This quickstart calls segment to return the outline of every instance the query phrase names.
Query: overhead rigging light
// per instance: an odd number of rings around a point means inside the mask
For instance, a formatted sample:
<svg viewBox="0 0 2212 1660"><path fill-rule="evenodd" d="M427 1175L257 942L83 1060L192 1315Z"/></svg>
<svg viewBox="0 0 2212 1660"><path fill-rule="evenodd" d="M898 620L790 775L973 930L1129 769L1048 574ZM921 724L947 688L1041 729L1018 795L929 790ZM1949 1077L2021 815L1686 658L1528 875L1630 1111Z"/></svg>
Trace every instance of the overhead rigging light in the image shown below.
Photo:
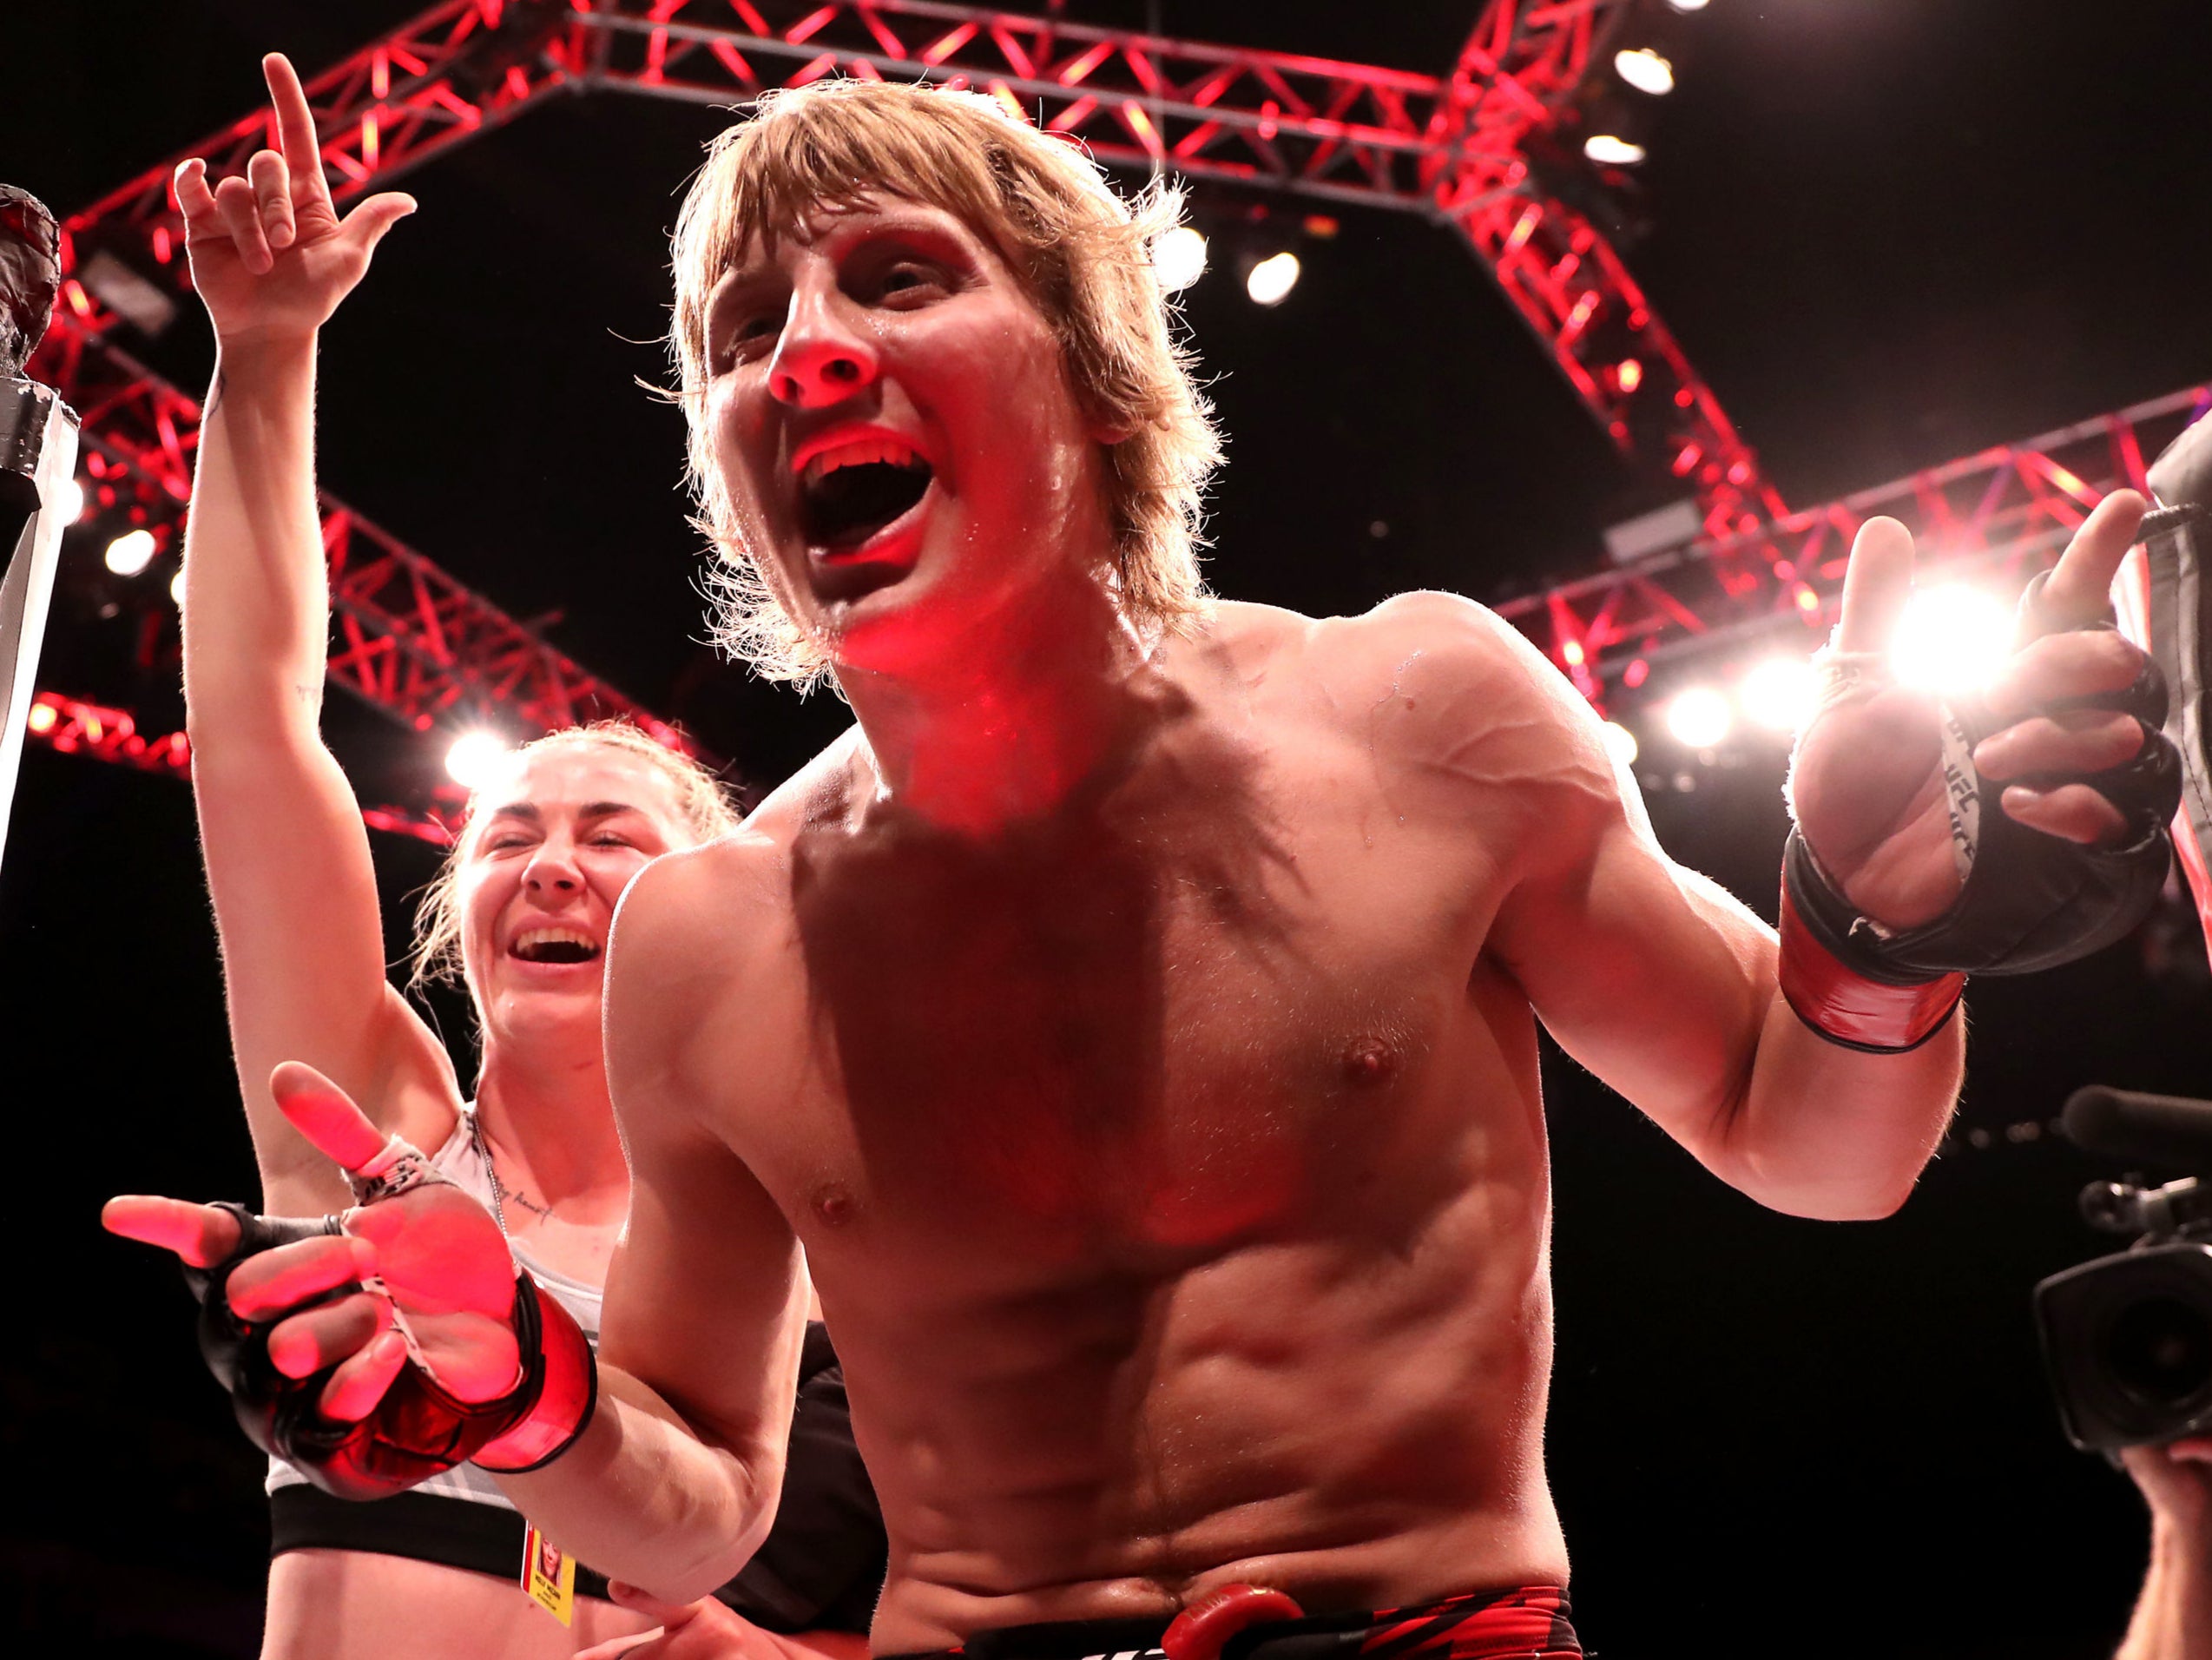
<svg viewBox="0 0 2212 1660"><path fill-rule="evenodd" d="M1668 0L1674 10L1680 13L1691 13L1703 10L1708 3L1708 0Z"/></svg>
<svg viewBox="0 0 2212 1660"><path fill-rule="evenodd" d="M1646 159L1647 152L1644 147L1628 141L1615 135L1601 133L1594 135L1585 141L1583 150L1588 159L1604 166L1634 166Z"/></svg>
<svg viewBox="0 0 2212 1660"><path fill-rule="evenodd" d="M1280 303L1297 284L1300 273L1300 263L1294 254L1286 250L1256 261L1248 274L1246 286L1248 297L1256 304L1268 307Z"/></svg>
<svg viewBox="0 0 2212 1660"><path fill-rule="evenodd" d="M145 570L157 552L157 541L150 530L142 527L126 532L114 538L107 546L103 557L106 567L113 573L125 576L135 576Z"/></svg>
<svg viewBox="0 0 2212 1660"><path fill-rule="evenodd" d="M1802 656L1778 656L1759 662L1748 672L1739 688L1738 702L1747 719L1774 732L1796 731L1813 714L1817 677L1810 660Z"/></svg>
<svg viewBox="0 0 2212 1660"><path fill-rule="evenodd" d="M1616 69L1623 82L1640 91L1655 96L1662 96L1671 91L1675 84L1673 67L1669 61L1655 49L1644 48L1619 50L1614 59Z"/></svg>
<svg viewBox="0 0 2212 1660"><path fill-rule="evenodd" d="M1719 691L1707 687L1694 687L1677 695L1666 708L1667 726L1677 741L1689 748L1702 749L1719 744L1728 736L1734 721L1728 701Z"/></svg>
<svg viewBox="0 0 2212 1660"><path fill-rule="evenodd" d="M1175 227L1158 239L1153 248L1154 268L1162 291L1175 293L1194 284L1207 268L1208 244L1206 237L1194 227L1186 225Z"/></svg>
<svg viewBox="0 0 2212 1660"><path fill-rule="evenodd" d="M445 758L446 772L458 783L472 791L487 780L502 759L512 752L512 746L497 733L479 730L464 734L450 747Z"/></svg>
<svg viewBox="0 0 2212 1660"><path fill-rule="evenodd" d="M1638 741L1631 730L1619 722L1609 720L1603 722L1602 734L1606 747L1616 767L1626 767L1633 765L1639 754Z"/></svg>
<svg viewBox="0 0 2212 1660"><path fill-rule="evenodd" d="M2009 653L2014 626L2012 609L1993 595L1958 583L1917 591L1907 603L1891 649L1897 675L1905 684L1948 694L1963 694L1982 688Z"/></svg>
<svg viewBox="0 0 2212 1660"><path fill-rule="evenodd" d="M63 481L57 493L57 515L63 524L73 524L82 516L86 503L86 496L82 484L73 477Z"/></svg>

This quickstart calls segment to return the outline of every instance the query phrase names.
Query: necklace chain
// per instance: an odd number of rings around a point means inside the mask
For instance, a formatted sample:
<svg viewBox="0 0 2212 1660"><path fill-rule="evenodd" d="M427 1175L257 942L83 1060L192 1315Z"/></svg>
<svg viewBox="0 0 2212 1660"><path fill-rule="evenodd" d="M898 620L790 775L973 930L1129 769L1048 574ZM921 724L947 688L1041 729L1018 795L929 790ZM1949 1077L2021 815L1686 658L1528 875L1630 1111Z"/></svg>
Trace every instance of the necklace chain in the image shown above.
<svg viewBox="0 0 2212 1660"><path fill-rule="evenodd" d="M512 1241L504 1209L505 1194L478 1112L473 1106L465 1109L471 1142L486 1173L491 1194L493 1215L504 1238Z"/></svg>

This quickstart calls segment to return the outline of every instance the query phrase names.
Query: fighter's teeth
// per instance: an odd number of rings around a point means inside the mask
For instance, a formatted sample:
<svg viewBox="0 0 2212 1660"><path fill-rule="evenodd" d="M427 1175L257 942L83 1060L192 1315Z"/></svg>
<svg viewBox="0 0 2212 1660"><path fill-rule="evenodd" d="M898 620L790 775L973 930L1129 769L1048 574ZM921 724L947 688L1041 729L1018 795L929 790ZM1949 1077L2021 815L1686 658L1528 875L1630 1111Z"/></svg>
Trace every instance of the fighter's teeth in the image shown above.
<svg viewBox="0 0 2212 1660"><path fill-rule="evenodd" d="M907 468L919 464L918 452L903 441L885 436L872 435L842 443L812 458L802 471L802 483L811 489L833 471L852 466L879 462Z"/></svg>
<svg viewBox="0 0 2212 1660"><path fill-rule="evenodd" d="M547 927L526 931L517 937L511 948L515 954L530 958L550 945L572 945L581 948L588 958L599 953L598 944L588 935L571 928Z"/></svg>

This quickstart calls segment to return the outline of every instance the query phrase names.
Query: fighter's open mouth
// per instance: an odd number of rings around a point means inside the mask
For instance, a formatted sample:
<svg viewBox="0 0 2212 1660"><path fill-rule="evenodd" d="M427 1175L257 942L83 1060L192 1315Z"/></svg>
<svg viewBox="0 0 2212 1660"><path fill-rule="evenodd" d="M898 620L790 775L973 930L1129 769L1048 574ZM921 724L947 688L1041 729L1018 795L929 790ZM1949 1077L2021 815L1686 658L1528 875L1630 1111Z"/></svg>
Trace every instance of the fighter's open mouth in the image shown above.
<svg viewBox="0 0 2212 1660"><path fill-rule="evenodd" d="M918 457L904 461L872 461L839 466L801 482L803 529L810 545L833 549L858 547L914 507L927 491L933 475L929 464Z"/></svg>
<svg viewBox="0 0 2212 1660"><path fill-rule="evenodd" d="M523 961L544 964L580 964L596 959L601 953L601 947L586 935L570 929L535 929L518 936L510 946L510 953Z"/></svg>

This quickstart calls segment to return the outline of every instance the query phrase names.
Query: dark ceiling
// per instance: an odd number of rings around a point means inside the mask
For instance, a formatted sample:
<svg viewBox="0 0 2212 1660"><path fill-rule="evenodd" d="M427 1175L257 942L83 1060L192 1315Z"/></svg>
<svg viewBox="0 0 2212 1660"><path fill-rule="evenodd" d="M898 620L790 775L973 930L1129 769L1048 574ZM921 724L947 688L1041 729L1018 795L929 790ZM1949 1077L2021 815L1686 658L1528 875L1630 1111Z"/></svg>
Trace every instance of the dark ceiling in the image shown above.
<svg viewBox="0 0 2212 1660"><path fill-rule="evenodd" d="M1722 1189L1639 1119L1564 1065L1553 1068L1561 1336L1550 1459L1577 1558L1577 1608L1599 1653L1658 1657L1770 1646L1801 1653L2081 1660L2110 1652L2141 1563L2141 1519L2121 1479L2064 1449L2042 1394L2025 1305L2033 1280L2098 1248L2070 1209L2089 1161L2004 1126L2043 1122L2081 1081L2209 1093L2202 950L2179 922L2057 976L1979 988L1965 1123L1992 1146L1956 1143L1896 1221L1848 1229L1783 1221ZM2212 155L2203 116L2212 14L2202 0L1712 0L1643 173L1653 231L1629 261L1791 502L1802 504L2212 378ZM34 1197L28 1319L10 1322L0 1444L41 1499L1 1528L0 1626L132 1655L251 1653L256 1518L252 1467L189 1359L181 1299L164 1274L91 1231L96 1198L119 1188L243 1193L248 1185L185 792L172 784L34 752L0 880L16 1110ZM774 783L842 723L841 706L754 684L703 649L675 414L633 385L660 375L665 227L715 113L606 95L557 101L408 178L423 211L396 231L326 339L320 468L327 485L484 593L657 710L682 717L756 782ZM1349 210L1287 304L1262 313L1219 273L1192 291L1188 313L1233 443L1215 515L1216 586L1232 596L1339 613L1416 585L1494 597L1596 565L1599 533L1632 481L1482 272L1450 233L1406 215ZM256 104L258 52L281 47L310 73L416 8L259 0L112 0L11 11L0 40L0 175L67 212ZM1474 1L1157 0L1165 31L1442 72L1465 35ZM1670 847L1768 909L1781 826L1777 754L1747 751L1653 804ZM172 670L135 669L136 623L87 547L72 548L43 678L157 715L175 709ZM339 708L333 736L364 779L402 781L421 747L365 711ZM188 385L212 362L191 310L144 355ZM170 1611L157 1631L100 1589L127 1573ZM430 873L423 849L382 840L393 899ZM1140 27L1153 7L1072 0L1070 17Z"/></svg>

